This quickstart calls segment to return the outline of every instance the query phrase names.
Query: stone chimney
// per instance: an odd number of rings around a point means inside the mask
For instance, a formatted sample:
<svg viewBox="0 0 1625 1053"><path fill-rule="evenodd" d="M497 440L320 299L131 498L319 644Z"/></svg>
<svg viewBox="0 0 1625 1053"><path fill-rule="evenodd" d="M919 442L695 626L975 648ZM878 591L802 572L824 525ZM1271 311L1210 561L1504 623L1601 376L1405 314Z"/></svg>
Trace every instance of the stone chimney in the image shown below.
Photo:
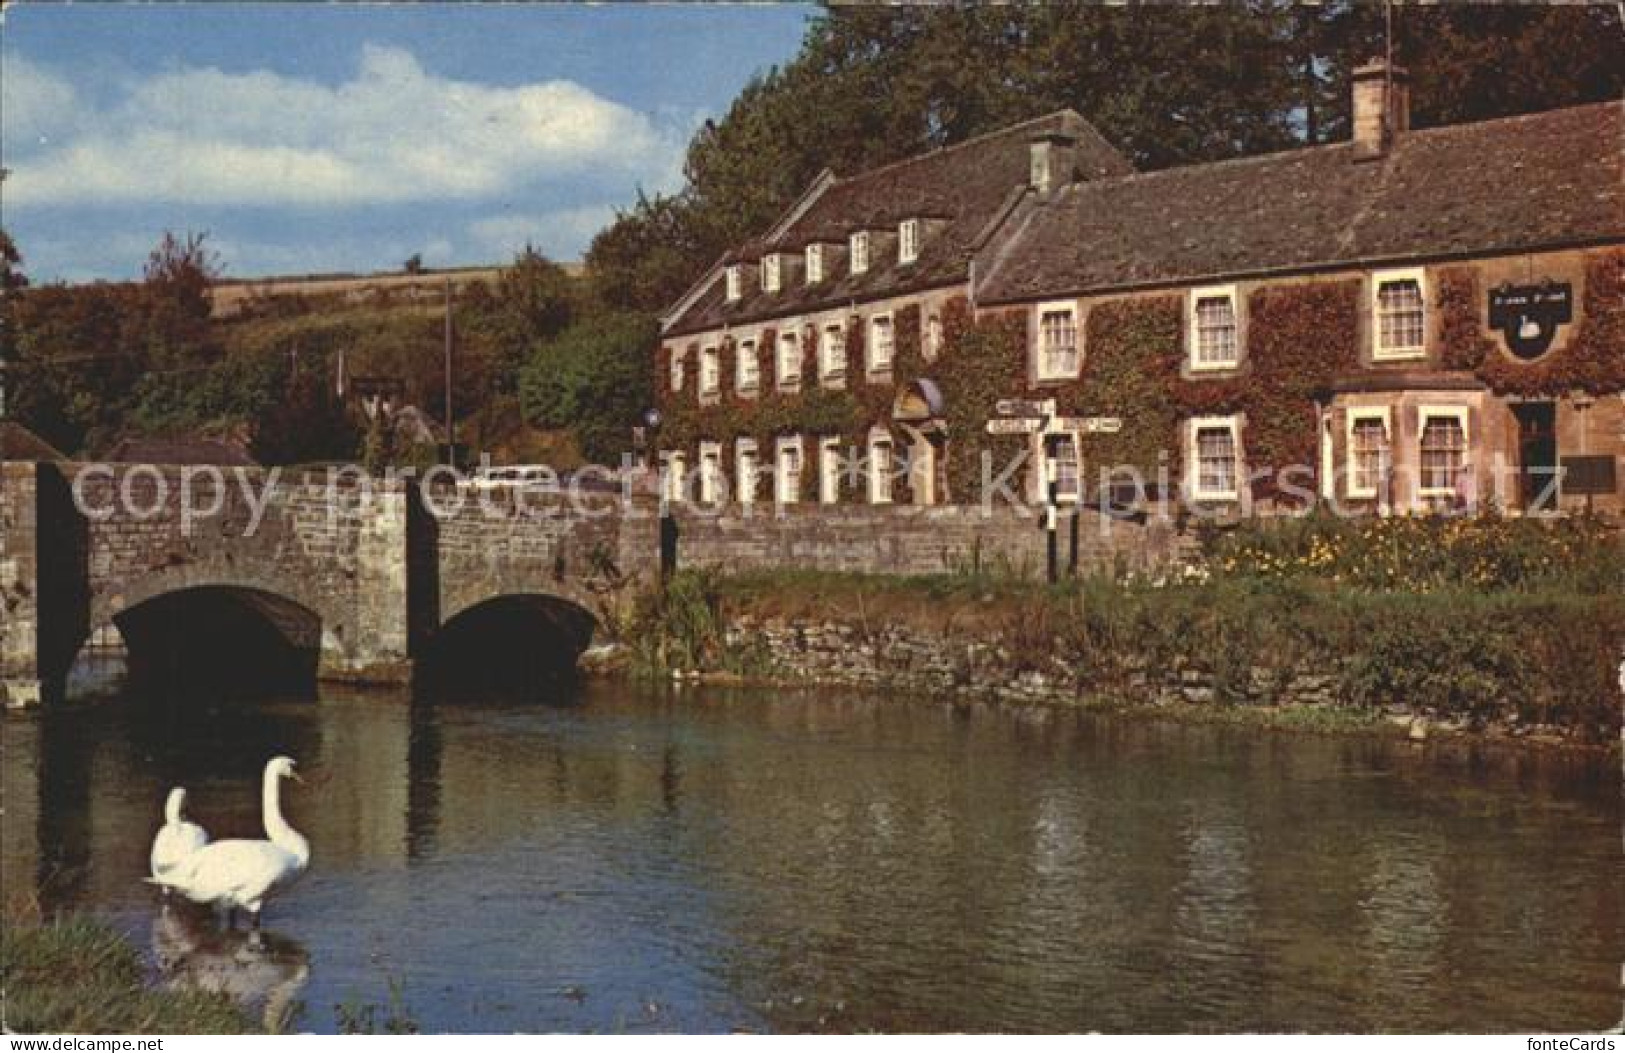
<svg viewBox="0 0 1625 1053"><path fill-rule="evenodd" d="M1068 132L1058 130L1036 134L1030 141L1030 186L1043 196L1059 188L1072 182L1075 177L1077 138Z"/></svg>
<svg viewBox="0 0 1625 1053"><path fill-rule="evenodd" d="M1353 136L1357 156L1367 159L1382 156L1398 134L1409 129L1410 119L1409 74L1404 68L1396 65L1391 67L1381 58L1374 58L1352 72L1352 114Z"/></svg>

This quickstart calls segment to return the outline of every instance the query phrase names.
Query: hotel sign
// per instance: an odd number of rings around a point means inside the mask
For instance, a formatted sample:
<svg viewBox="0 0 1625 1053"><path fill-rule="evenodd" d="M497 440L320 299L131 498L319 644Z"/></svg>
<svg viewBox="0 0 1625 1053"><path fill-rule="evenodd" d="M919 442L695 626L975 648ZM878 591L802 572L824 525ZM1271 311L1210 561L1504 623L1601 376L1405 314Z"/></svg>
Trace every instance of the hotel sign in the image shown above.
<svg viewBox="0 0 1625 1053"><path fill-rule="evenodd" d="M1537 359L1548 351L1555 337L1558 326L1572 322L1572 288L1570 284L1547 281L1537 285L1520 285L1504 284L1492 290L1489 296L1489 323L1492 328L1500 331L1510 352L1520 359L1527 361Z"/></svg>

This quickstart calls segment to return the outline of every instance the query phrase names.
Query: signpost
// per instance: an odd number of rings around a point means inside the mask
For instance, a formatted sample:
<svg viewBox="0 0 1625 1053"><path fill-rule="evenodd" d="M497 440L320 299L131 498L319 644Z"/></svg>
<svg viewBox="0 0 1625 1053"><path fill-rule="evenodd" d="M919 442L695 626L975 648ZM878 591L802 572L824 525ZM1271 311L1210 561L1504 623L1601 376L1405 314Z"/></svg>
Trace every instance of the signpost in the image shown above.
<svg viewBox="0 0 1625 1053"><path fill-rule="evenodd" d="M1055 400L1051 398L1002 398L992 405L1000 416L1055 416Z"/></svg>
<svg viewBox="0 0 1625 1053"><path fill-rule="evenodd" d="M1121 431L1123 422L1121 418L1115 417L1056 417L1052 423L1052 430L1081 432L1086 433L1114 434Z"/></svg>
<svg viewBox="0 0 1625 1053"><path fill-rule="evenodd" d="M1008 435L1037 433L1042 430L1045 422L1043 418L1029 417L1018 417L1014 418L997 418L989 419L986 424L986 431L992 435Z"/></svg>
<svg viewBox="0 0 1625 1053"><path fill-rule="evenodd" d="M1056 400L999 399L994 407L1000 416L987 420L985 427L989 435L1025 435L1042 434L1048 437L1044 446L1066 434L1116 434L1123 428L1123 418L1102 416L1057 416ZM1046 505L1043 525L1046 533L1047 579L1053 584L1058 578L1058 480L1047 456L1041 462L1044 466L1043 486ZM1074 572L1077 564L1078 521L1075 513L1072 518L1071 563Z"/></svg>

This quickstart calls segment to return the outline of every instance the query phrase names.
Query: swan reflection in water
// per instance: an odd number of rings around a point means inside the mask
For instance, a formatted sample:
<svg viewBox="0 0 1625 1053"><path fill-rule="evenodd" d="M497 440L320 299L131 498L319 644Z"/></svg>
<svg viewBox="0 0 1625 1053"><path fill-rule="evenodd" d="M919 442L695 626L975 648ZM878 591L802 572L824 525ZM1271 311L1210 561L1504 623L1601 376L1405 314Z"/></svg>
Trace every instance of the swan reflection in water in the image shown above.
<svg viewBox="0 0 1625 1053"><path fill-rule="evenodd" d="M210 917L194 910L165 906L155 918L152 927L153 956L165 988L227 994L252 1014L258 1014L265 1028L274 1034L285 1030L301 1007L296 998L309 978L309 955L302 945L287 937L263 930L243 931L218 928Z"/></svg>

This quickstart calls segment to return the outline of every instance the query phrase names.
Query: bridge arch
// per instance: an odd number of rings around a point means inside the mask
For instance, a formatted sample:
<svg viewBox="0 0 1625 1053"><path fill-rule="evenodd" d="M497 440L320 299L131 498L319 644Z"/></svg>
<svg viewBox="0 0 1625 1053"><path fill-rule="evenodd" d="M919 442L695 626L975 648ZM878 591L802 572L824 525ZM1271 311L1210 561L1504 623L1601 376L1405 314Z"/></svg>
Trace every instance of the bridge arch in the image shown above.
<svg viewBox="0 0 1625 1053"><path fill-rule="evenodd" d="M539 686L570 678L582 652L590 645L598 622L593 613L573 598L550 592L506 592L463 604L451 612L418 650L416 675L418 683L442 696L466 690L477 692L530 693Z"/></svg>

